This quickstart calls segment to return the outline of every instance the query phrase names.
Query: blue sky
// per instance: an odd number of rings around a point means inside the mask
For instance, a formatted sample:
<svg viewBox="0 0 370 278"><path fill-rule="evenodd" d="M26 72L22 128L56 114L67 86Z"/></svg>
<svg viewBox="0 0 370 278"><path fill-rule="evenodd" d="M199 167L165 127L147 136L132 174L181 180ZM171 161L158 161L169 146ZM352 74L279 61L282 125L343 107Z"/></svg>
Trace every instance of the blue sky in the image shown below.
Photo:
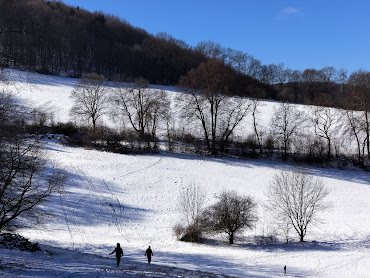
<svg viewBox="0 0 370 278"><path fill-rule="evenodd" d="M142 28L150 33L167 32L176 38L181 39L194 47L199 41L210 40L220 43L224 47L228 47L246 52L261 60L263 64L277 63L284 63L288 68L303 70L307 68L313 68L320 69L326 66L332 66L338 69L344 68L351 72L359 69L370 70L370 0L354 0L350 1L334 0L241 0L188 0L184 1L170 0L64 0L65 3L92 11L96 10L115 15L129 22L133 26Z"/></svg>

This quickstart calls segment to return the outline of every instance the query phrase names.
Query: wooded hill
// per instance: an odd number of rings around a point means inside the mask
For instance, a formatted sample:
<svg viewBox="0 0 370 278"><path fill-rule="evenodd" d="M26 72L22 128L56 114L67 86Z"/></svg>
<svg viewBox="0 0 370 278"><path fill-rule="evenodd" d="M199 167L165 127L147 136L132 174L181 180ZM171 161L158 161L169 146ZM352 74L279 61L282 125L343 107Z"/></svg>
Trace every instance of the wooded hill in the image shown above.
<svg viewBox="0 0 370 278"><path fill-rule="evenodd" d="M248 53L228 48L223 48L220 44L210 41L201 41L195 46L189 46L186 42L177 39L166 33L150 34L144 30L134 27L118 17L100 12L92 12L65 4L59 1L31 0L0 0L0 68L8 67L33 71L45 74L60 75L72 77L81 77L85 74L93 72L104 75L108 80L129 81L144 77L151 84L178 85L181 77L186 76L191 71L215 59L221 62L217 64L219 71L229 73L225 77L225 90L217 93L281 100L289 102L341 107L346 106L346 96L349 90L346 86L349 80L346 69L337 70L330 66L319 69L293 70L285 67L283 63L264 65ZM197 90L203 88L205 84L198 84Z"/></svg>
<svg viewBox="0 0 370 278"><path fill-rule="evenodd" d="M58 75L65 72L68 76L78 77L87 72L98 72L110 77L116 74L123 74L128 77L134 77L141 76L153 83L170 84L175 84L181 76L204 60L202 56L195 52L171 42L156 38L145 31L134 27L116 17L97 12L92 13L77 7L72 7L56 1L32 0L22 0L18 1L0 0L1 63L6 66L21 67L42 73Z"/></svg>
<svg viewBox="0 0 370 278"><path fill-rule="evenodd" d="M184 42L176 39L166 34L152 35L144 30L134 27L117 17L99 12L92 12L76 7L69 6L58 1L30 0L13 1L5 0L0 0L0 61L3 67L12 67L30 70L45 74L62 75L73 77L81 77L84 73L95 72L105 75L107 78L124 80L142 77L155 84L173 85L178 83L180 76L185 75L189 71L208 59L205 54L193 49ZM234 69L233 75L237 75L241 85L252 84L258 87L267 87L250 77L238 74ZM247 90L238 88L237 94L247 95Z"/></svg>

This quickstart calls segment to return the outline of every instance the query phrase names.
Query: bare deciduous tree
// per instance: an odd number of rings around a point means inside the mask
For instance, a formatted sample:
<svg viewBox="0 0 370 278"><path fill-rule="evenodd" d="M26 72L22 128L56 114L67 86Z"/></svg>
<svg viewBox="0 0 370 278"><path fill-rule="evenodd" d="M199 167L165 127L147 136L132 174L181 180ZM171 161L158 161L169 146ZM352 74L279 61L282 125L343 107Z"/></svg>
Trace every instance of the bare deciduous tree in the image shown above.
<svg viewBox="0 0 370 278"><path fill-rule="evenodd" d="M269 65L262 65L258 73L257 79L261 82L263 83L271 86L277 83L278 82L277 78L277 74L278 68L275 64L271 64Z"/></svg>
<svg viewBox="0 0 370 278"><path fill-rule="evenodd" d="M295 108L292 104L286 103L281 103L278 108L274 113L271 123L272 131L276 138L278 142L282 143L283 153L283 160L287 159L289 149L294 137L298 135L300 127L304 124L306 120L305 113Z"/></svg>
<svg viewBox="0 0 370 278"><path fill-rule="evenodd" d="M91 122L93 126L93 130L95 131L98 120L107 112L108 106L108 90L106 86L105 88L104 76L95 73L91 73L84 76L76 85L70 97L75 101L71 109L70 114L77 117L87 121Z"/></svg>
<svg viewBox="0 0 370 278"><path fill-rule="evenodd" d="M141 79L137 79L132 87L124 86L117 84L115 93L112 97L111 102L113 105L113 110L114 116L119 117L123 121L127 120L132 128L139 134L140 138L144 138L144 134L150 134L152 138L155 138L158 125L162 120L165 121L169 119L170 109L170 100L164 91L160 90L155 90L148 88L148 81Z"/></svg>
<svg viewBox="0 0 370 278"><path fill-rule="evenodd" d="M365 146L367 141L366 136L366 135L361 119L361 115L360 117L361 112L349 110L343 110L344 126L344 132L354 138L355 138L356 145L357 149L357 156L358 164L361 166L365 165L364 164L364 160Z"/></svg>
<svg viewBox="0 0 370 278"><path fill-rule="evenodd" d="M22 140L9 144L6 149L2 151L1 156L0 197L0 230L8 229L12 229L18 226L23 219L30 218L37 218L43 214L42 210L40 206L50 195L56 189L60 186L63 180L63 175L57 172L45 173L46 162L37 144L30 144Z"/></svg>
<svg viewBox="0 0 370 278"><path fill-rule="evenodd" d="M320 84L323 80L323 75L321 71L320 70L312 69L307 69L303 71L302 76L302 81L304 82L307 92L310 101L312 102L317 96L319 92L319 88Z"/></svg>
<svg viewBox="0 0 370 278"><path fill-rule="evenodd" d="M253 198L249 196L240 196L234 191L224 191L218 198L218 202L204 211L202 218L203 226L206 232L217 232L215 233L223 232L228 234L230 244L234 244L234 238L236 233L248 228L251 229L257 220L256 208L257 204Z"/></svg>
<svg viewBox="0 0 370 278"><path fill-rule="evenodd" d="M348 108L362 111L363 116L361 120L366 137L366 148L369 159L370 157L370 72L359 71L352 74L349 78L349 83L350 87L349 94L351 98L346 104Z"/></svg>
<svg viewBox="0 0 370 278"><path fill-rule="evenodd" d="M226 57L226 50L222 47L220 43L217 43L213 41L201 41L196 45L195 50L196 51L200 53L209 58L214 58L224 61Z"/></svg>
<svg viewBox="0 0 370 278"><path fill-rule="evenodd" d="M258 79L259 74L261 70L262 65L260 61L252 56L248 55L247 58L245 68L245 74L249 76L255 78L253 79Z"/></svg>
<svg viewBox="0 0 370 278"><path fill-rule="evenodd" d="M335 110L329 107L320 106L316 106L311 109L312 115L312 119L316 135L326 140L327 144L327 156L329 160L331 158L332 142L332 137L335 130L335 125L338 115Z"/></svg>
<svg viewBox="0 0 370 278"><path fill-rule="evenodd" d="M318 222L318 214L328 207L324 200L329 193L321 180L305 173L304 171L293 171L291 172L281 172L275 175L267 192L267 195L270 209L284 222L286 222L284 219L288 218L295 231L296 231L299 237L300 241L304 241L304 237L306 236L307 230L310 225Z"/></svg>
<svg viewBox="0 0 370 278"><path fill-rule="evenodd" d="M261 154L263 152L262 139L262 133L258 128L257 117L258 111L258 107L261 106L261 101L257 99L252 99L251 103L252 111L253 126L254 132L258 146Z"/></svg>
<svg viewBox="0 0 370 278"><path fill-rule="evenodd" d="M182 104L182 116L191 121L194 120L198 121L201 125L208 151L212 154L217 154L217 149L216 143L220 141L220 149L223 150L227 144L231 135L247 114L250 104L248 100L241 98L232 98L227 96L228 92L233 81L232 70L225 67L217 60L211 60L206 63L203 63L194 70L192 70L184 77L180 80L180 86L186 90L187 94L180 95L179 100Z"/></svg>
<svg viewBox="0 0 370 278"><path fill-rule="evenodd" d="M245 53L239 50L236 50L229 48L226 49L227 57L227 64L234 68L237 72L245 74L247 69L246 67L249 56Z"/></svg>
<svg viewBox="0 0 370 278"><path fill-rule="evenodd" d="M195 184L190 184L180 193L179 202L179 209L182 217L182 221L186 223L185 225L181 224L177 224L174 229L179 239L186 241L195 242L200 242L201 238L202 231L201 224L201 213L205 202L206 192L200 187Z"/></svg>
<svg viewBox="0 0 370 278"><path fill-rule="evenodd" d="M286 84L287 82L291 71L290 69L286 69L283 63L281 63L277 65L275 70L276 74L276 79L279 86L279 92L280 96L284 96L283 95L284 88L288 85Z"/></svg>
<svg viewBox="0 0 370 278"><path fill-rule="evenodd" d="M54 171L46 171L46 161L43 156L40 146L36 141L24 135L24 124L27 120L24 114L26 108L21 106L9 95L0 92L0 195L0 231L15 229L32 218L37 218L44 213L39 205L48 198L55 188L61 185L63 180L63 175Z"/></svg>
<svg viewBox="0 0 370 278"><path fill-rule="evenodd" d="M289 94L292 95L289 99L291 99L295 101L296 102L301 101L302 96L300 94L301 91L300 88L302 81L302 72L301 72L297 70L293 70L289 72L288 77L288 83L287 85Z"/></svg>
<svg viewBox="0 0 370 278"><path fill-rule="evenodd" d="M192 225L199 220L200 214L205 202L206 193L203 189L195 184L189 184L180 194L179 204L182 215L187 224L188 225Z"/></svg>

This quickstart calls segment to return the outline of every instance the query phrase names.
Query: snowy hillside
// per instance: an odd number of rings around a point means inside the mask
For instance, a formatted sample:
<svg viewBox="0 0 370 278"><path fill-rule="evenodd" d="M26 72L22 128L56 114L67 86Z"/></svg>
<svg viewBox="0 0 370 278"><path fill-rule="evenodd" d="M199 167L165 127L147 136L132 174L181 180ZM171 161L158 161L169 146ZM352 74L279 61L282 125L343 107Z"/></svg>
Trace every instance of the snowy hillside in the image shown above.
<svg viewBox="0 0 370 278"><path fill-rule="evenodd" d="M73 105L73 100L70 96L78 79L50 76L13 70L9 74L11 80L16 81L9 83L7 90L13 92L21 101L25 101L27 105L41 108L52 113L54 123L70 121L85 125L88 124L84 121L79 123L77 119L70 116L70 111ZM165 92L171 100L171 111L174 116L174 126L179 131L192 134L199 137L203 136L199 122L194 122L190 125L185 119L179 117L181 106L176 98L179 94L177 88L169 86L148 85L154 94L160 90ZM348 135L344 136L344 126L341 120L334 121L329 131L332 143L332 148L336 148L336 151L348 154L356 154L356 145L353 138ZM260 134L266 137L270 131L270 125L274 112L279 109L280 103L275 101L261 101L256 113L256 119L258 128ZM306 138L315 134L315 130L311 120L312 112L311 106L292 104L295 109L305 112L307 120L300 132L301 142L296 142L296 145L307 144ZM254 133L252 114L250 109L248 114L235 129L231 137L237 140L243 138L244 141L248 136ZM117 119L113 120L111 116L104 115L98 120L98 124L103 124L121 131L125 124ZM166 127L164 123L159 123L157 136L164 139L166 136ZM109 91L114 93L115 84L107 82L108 86L112 86ZM337 109L331 109L333 115L336 114L339 119L339 113ZM127 120L126 128L132 129Z"/></svg>
<svg viewBox="0 0 370 278"><path fill-rule="evenodd" d="M28 105L36 107L46 107L53 113L55 122L61 122L76 121L69 114L69 113L74 101L69 97L79 79L59 77L57 76L49 76L33 73L18 71L10 71L10 79L16 82L10 82L7 89L13 92L21 101L25 101ZM263 125L267 127L271 118L274 108L277 104L276 102L264 101L259 110L260 112L258 117ZM175 87L167 86L149 85L154 90L164 90L170 97L173 101L172 105L175 115L178 108L174 100L178 93ZM252 122L249 117L248 120L244 121L240 128L237 128L236 132L239 133L247 131L252 133ZM121 129L121 123L116 123L108 116L103 116L99 123L103 123L109 126ZM113 84L107 83L110 85L115 86Z"/></svg>
<svg viewBox="0 0 370 278"><path fill-rule="evenodd" d="M287 277L367 277L370 266L370 224L368 216L370 209L370 175L365 171L307 168L309 173L322 179L330 192L328 198L331 208L322 215L323 224L309 230L305 243L294 242L290 243L261 244L257 239L269 227L269 220L263 206L266 199L265 192L274 174L294 168L294 165L262 160L242 160L169 154L145 155L123 155L63 146L57 142L49 141L45 146L50 159L66 172L68 178L64 191L54 195L46 205L53 215L44 225L20 231L22 235L41 244L42 252L32 254L16 250L1 249L0 274L6 277L119 277L210 277L218 275L228 275L238 277L283 277L283 266L287 265ZM254 197L259 205L258 211L260 220L254 229L239 235L231 247L224 235L210 238L202 244L194 244L177 241L172 228L179 220L178 199L181 191L190 183L195 183L207 191L207 206L215 201L215 195L226 189ZM40 76L29 83L18 82L14 88L19 97L36 105L48 103L56 109L56 120L69 121L68 111L71 106L69 97L76 80L57 77ZM121 242L124 252L122 264L117 270L114 255L108 256L117 242ZM148 266L143 253L149 244L154 251L153 263ZM266 102L264 115L272 115L274 103Z"/></svg>

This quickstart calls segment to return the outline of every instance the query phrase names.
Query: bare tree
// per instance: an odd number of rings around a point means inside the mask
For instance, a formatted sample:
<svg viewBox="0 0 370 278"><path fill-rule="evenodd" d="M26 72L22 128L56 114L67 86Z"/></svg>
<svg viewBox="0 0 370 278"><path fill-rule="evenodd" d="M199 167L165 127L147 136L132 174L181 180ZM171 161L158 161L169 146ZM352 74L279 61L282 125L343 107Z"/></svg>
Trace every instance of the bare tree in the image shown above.
<svg viewBox="0 0 370 278"><path fill-rule="evenodd" d="M362 124L366 137L366 148L369 159L370 157L370 72L360 71L352 73L349 79L349 94L350 98L346 103L346 107L350 109L362 111L362 116L361 120Z"/></svg>
<svg viewBox="0 0 370 278"><path fill-rule="evenodd" d="M179 209L182 217L182 221L187 224L178 224L174 227L176 235L180 239L184 241L196 242L200 242L202 233L201 220L201 215L202 211L205 201L206 194L205 190L195 184L190 184L180 193L179 202Z"/></svg>
<svg viewBox="0 0 370 278"><path fill-rule="evenodd" d="M168 147L168 151L173 151L174 149L174 144L176 135L175 120L172 114L171 110L169 110L167 114L166 112L163 118L166 125L166 134Z"/></svg>
<svg viewBox="0 0 370 278"><path fill-rule="evenodd" d="M218 43L211 41L201 41L196 45L195 50L196 51L200 53L209 58L215 58L221 60L219 61L224 61L226 57L225 49L222 47L220 43Z"/></svg>
<svg viewBox="0 0 370 278"><path fill-rule="evenodd" d="M250 104L248 100L241 98L232 98L227 96L233 81L233 74L231 69L226 67L217 60L211 60L206 63L203 63L194 70L192 70L185 76L181 79L179 85L185 90L187 94L183 94L179 96L179 100L182 104L182 116L191 121L197 120L201 125L208 151L212 154L217 154L217 148L216 143L220 141L220 149L223 150L227 144L231 135L247 114Z"/></svg>
<svg viewBox="0 0 370 278"><path fill-rule="evenodd" d="M6 229L12 229L17 227L26 219L42 217L43 212L40 206L62 183L64 178L60 173L55 171L48 174L44 171L46 166L46 162L43 158L39 145L34 143L30 144L23 140L18 140L7 146L7 148L2 150L1 156L0 199L0 231Z"/></svg>
<svg viewBox="0 0 370 278"><path fill-rule="evenodd" d="M263 83L271 86L278 83L278 66L274 64L269 64L271 65L265 65L261 66L258 77L258 80Z"/></svg>
<svg viewBox="0 0 370 278"><path fill-rule="evenodd" d="M24 135L24 124L28 121L25 117L25 113L28 109L19 105L15 99L8 95L0 92L0 195L0 231L16 229L32 219L38 219L44 212L40 206L63 181L63 175L56 171L45 171L46 165L46 161L39 145L37 141Z"/></svg>
<svg viewBox="0 0 370 278"><path fill-rule="evenodd" d="M281 63L277 65L275 70L276 74L276 78L279 88L279 92L280 96L283 96L283 92L286 86L287 86L286 82L287 83L291 70L289 69L285 69L285 67L283 63Z"/></svg>
<svg viewBox="0 0 370 278"><path fill-rule="evenodd" d="M247 58L245 68L245 74L256 79L258 79L259 74L261 70L262 65L260 61L252 56L250 54Z"/></svg>
<svg viewBox="0 0 370 278"><path fill-rule="evenodd" d="M305 123L306 119L304 112L300 111L291 104L283 102L279 106L277 110L275 110L271 123L272 131L278 142L282 143L283 153L283 160L286 160L290 146L293 141L293 138L299 134L300 128Z"/></svg>
<svg viewBox="0 0 370 278"><path fill-rule="evenodd" d="M288 73L288 85L289 93L293 95L292 100L294 100L296 102L300 101L302 96L299 95L301 91L300 88L300 86L302 82L302 72L301 72L297 70L293 70Z"/></svg>
<svg viewBox="0 0 370 278"><path fill-rule="evenodd" d="M299 237L300 241L304 241L308 228L311 225L319 222L318 214L328 207L324 200L329 193L321 180L305 173L304 171L298 170L297 171L287 172L281 172L275 175L267 192L269 207L283 222L287 222L283 219L288 219Z"/></svg>
<svg viewBox="0 0 370 278"><path fill-rule="evenodd" d="M280 228L280 230L287 244L288 244L291 238L291 235L292 225L289 218L287 217L282 217L284 218L280 219L279 218L278 225Z"/></svg>
<svg viewBox="0 0 370 278"><path fill-rule="evenodd" d="M261 106L262 102L260 100L256 99L252 99L251 103L252 111L253 127L256 140L259 147L260 153L264 152L263 151L262 140L262 132L259 130L257 121L258 107Z"/></svg>
<svg viewBox="0 0 370 278"><path fill-rule="evenodd" d="M331 83L335 81L337 78L338 74L337 70L333 67L328 66L326 67L325 67L320 70L322 74L322 81L325 82Z"/></svg>
<svg viewBox="0 0 370 278"><path fill-rule="evenodd" d="M90 122L91 120L93 127L94 132L98 121L107 111L108 107L108 90L106 86L105 88L104 76L95 73L91 73L84 76L76 85L71 95L74 102L70 112L71 115L82 119Z"/></svg>
<svg viewBox="0 0 370 278"><path fill-rule="evenodd" d="M348 71L346 69L342 68L338 71L336 78L336 81L340 83L338 84L341 84L342 88L342 92L343 90L344 85L348 80Z"/></svg>
<svg viewBox="0 0 370 278"><path fill-rule="evenodd" d="M312 102L317 96L320 90L319 91L320 84L323 80L323 75L321 71L320 70L312 69L307 69L303 71L302 76L302 81L304 82L306 90L310 101Z"/></svg>
<svg viewBox="0 0 370 278"><path fill-rule="evenodd" d="M165 32L160 32L155 35L157 38L165 40L178 46L185 49L189 49L190 46L185 42L185 41L174 38L173 36Z"/></svg>
<svg viewBox="0 0 370 278"><path fill-rule="evenodd" d="M204 189L197 185L193 183L188 185L180 194L179 204L181 214L188 226L192 225L198 221L203 207L205 202L206 193Z"/></svg>
<svg viewBox="0 0 370 278"><path fill-rule="evenodd" d="M155 138L158 125L160 121L168 119L170 112L170 100L164 91L160 90L153 90L148 87L148 82L144 79L137 79L133 86L122 86L122 84L117 84L115 93L112 95L111 102L113 105L113 110L114 116L118 117L123 120L127 120L132 128L139 134L140 138L144 138L144 134L150 134L151 138Z"/></svg>
<svg viewBox="0 0 370 278"><path fill-rule="evenodd" d="M246 69L248 58L249 58L247 54L239 50L235 50L230 48L228 48L226 49L227 59L227 64L234 68L237 72L246 74L247 67Z"/></svg>
<svg viewBox="0 0 370 278"><path fill-rule="evenodd" d="M234 244L234 238L236 233L248 228L250 229L254 227L254 224L257 220L256 208L257 204L253 198L249 196L240 196L234 191L224 191L218 198L218 202L204 211L202 218L204 230L208 232L217 232L215 233L223 232L228 234L230 244Z"/></svg>
<svg viewBox="0 0 370 278"><path fill-rule="evenodd" d="M349 110L343 110L343 114L342 116L344 119L344 132L354 138L355 138L356 145L357 149L357 156L358 164L361 166L365 165L364 164L364 160L365 146L367 141L361 119L360 112Z"/></svg>
<svg viewBox="0 0 370 278"><path fill-rule="evenodd" d="M33 108L30 112L30 117L31 123L29 124L33 125L36 130L37 133L45 133L47 126L51 126L54 122L54 117L55 107L54 107L49 103L51 102L47 102Z"/></svg>
<svg viewBox="0 0 370 278"><path fill-rule="evenodd" d="M335 110L329 107L321 106L316 106L311 109L312 115L312 120L314 125L315 133L319 137L324 139L327 143L327 156L329 160L331 158L332 142L332 137L335 130L335 125L338 115Z"/></svg>

